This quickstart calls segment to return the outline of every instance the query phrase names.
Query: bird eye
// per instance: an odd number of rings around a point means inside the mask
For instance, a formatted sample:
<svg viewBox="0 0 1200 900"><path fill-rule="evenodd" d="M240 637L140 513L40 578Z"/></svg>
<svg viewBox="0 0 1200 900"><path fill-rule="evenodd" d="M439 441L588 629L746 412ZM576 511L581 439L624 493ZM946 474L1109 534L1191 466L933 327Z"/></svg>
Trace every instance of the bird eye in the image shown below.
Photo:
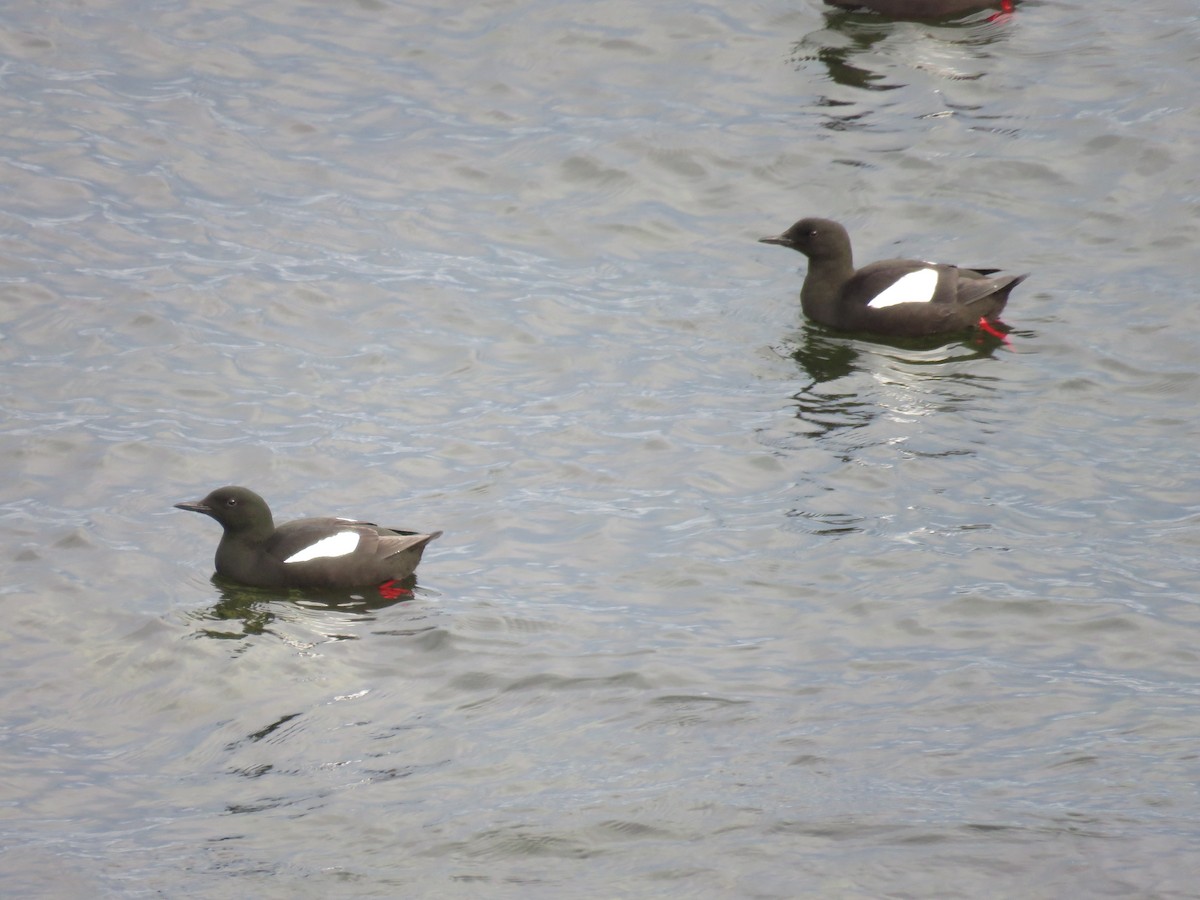
<svg viewBox="0 0 1200 900"><path fill-rule="evenodd" d="M226 500L226 506L232 508L237 506L238 502L236 498L231 497Z"/></svg>

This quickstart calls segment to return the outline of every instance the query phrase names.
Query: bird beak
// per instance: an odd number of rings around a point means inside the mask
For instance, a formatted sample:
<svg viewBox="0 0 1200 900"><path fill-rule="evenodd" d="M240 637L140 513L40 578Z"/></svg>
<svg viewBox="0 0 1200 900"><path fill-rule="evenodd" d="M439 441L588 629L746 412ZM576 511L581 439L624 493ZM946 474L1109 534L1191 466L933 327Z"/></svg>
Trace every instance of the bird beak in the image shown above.
<svg viewBox="0 0 1200 900"><path fill-rule="evenodd" d="M211 515L213 510L201 501L191 501L189 502L182 502L174 504L174 508Z"/></svg>
<svg viewBox="0 0 1200 900"><path fill-rule="evenodd" d="M758 242L786 246L791 246L791 242L781 235L779 236L773 236L760 238Z"/></svg>

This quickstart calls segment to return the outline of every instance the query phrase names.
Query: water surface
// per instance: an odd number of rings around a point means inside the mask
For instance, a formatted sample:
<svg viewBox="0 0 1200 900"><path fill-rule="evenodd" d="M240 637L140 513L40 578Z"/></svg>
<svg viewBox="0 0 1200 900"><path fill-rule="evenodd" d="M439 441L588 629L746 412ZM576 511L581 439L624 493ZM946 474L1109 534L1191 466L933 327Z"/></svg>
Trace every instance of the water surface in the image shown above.
<svg viewBox="0 0 1200 900"><path fill-rule="evenodd" d="M1200 18L1190 0L1130 4L1027 0L1010 19L905 24L798 3L492 3L459 10L405 3L10 3L1 17L0 367L3 371L4 702L0 708L0 892L7 896L398 896L930 897L1195 896L1200 503L1196 416L1197 72ZM803 258L754 241L810 214L846 222L860 261L902 254L1033 273L1009 302L1010 346L971 339L896 345L841 336L803 322L797 305ZM264 493L280 519L335 512L447 532L426 554L414 598L403 602L248 593L209 582L216 527L170 506L232 481Z"/></svg>

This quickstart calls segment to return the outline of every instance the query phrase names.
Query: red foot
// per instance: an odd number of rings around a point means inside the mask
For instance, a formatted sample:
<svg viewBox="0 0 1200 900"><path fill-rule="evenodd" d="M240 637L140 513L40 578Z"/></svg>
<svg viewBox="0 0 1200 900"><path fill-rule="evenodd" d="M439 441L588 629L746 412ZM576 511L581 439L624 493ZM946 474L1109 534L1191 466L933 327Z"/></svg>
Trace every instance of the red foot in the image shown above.
<svg viewBox="0 0 1200 900"><path fill-rule="evenodd" d="M1000 340L1006 345L1012 346L1006 333L1001 331L991 322L985 317L981 317L977 325L980 330Z"/></svg>
<svg viewBox="0 0 1200 900"><path fill-rule="evenodd" d="M388 600L394 600L406 595L411 595L413 591L398 584L395 579L393 579L378 585L378 592L381 598Z"/></svg>
<svg viewBox="0 0 1200 900"><path fill-rule="evenodd" d="M1001 11L990 16L986 21L990 22L999 20L1004 18L1013 12L1014 8L1012 0L1002 0L1001 5Z"/></svg>

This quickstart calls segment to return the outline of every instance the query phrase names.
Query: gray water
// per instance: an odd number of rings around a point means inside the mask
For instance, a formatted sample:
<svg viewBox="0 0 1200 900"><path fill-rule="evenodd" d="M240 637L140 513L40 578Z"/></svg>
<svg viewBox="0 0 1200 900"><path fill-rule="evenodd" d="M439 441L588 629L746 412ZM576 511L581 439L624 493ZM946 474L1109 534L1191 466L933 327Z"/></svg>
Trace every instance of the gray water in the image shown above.
<svg viewBox="0 0 1200 900"><path fill-rule="evenodd" d="M0 11L0 332L4 655L0 737L0 895L8 897L1197 897L1200 866L1200 471L1197 414L1200 11L1193 0L1027 0L1010 19L917 24L828 12L819 2L494 2L457 8L408 2L17 2ZM861 262L900 254L1032 273L1008 304L1011 345L967 339L913 345L855 340L805 323L797 308L803 258L754 241L806 214L845 221ZM247 484L269 499L279 519L334 513L447 532L426 554L413 598L401 602L240 591L210 581L217 526L171 507L225 483Z"/></svg>

